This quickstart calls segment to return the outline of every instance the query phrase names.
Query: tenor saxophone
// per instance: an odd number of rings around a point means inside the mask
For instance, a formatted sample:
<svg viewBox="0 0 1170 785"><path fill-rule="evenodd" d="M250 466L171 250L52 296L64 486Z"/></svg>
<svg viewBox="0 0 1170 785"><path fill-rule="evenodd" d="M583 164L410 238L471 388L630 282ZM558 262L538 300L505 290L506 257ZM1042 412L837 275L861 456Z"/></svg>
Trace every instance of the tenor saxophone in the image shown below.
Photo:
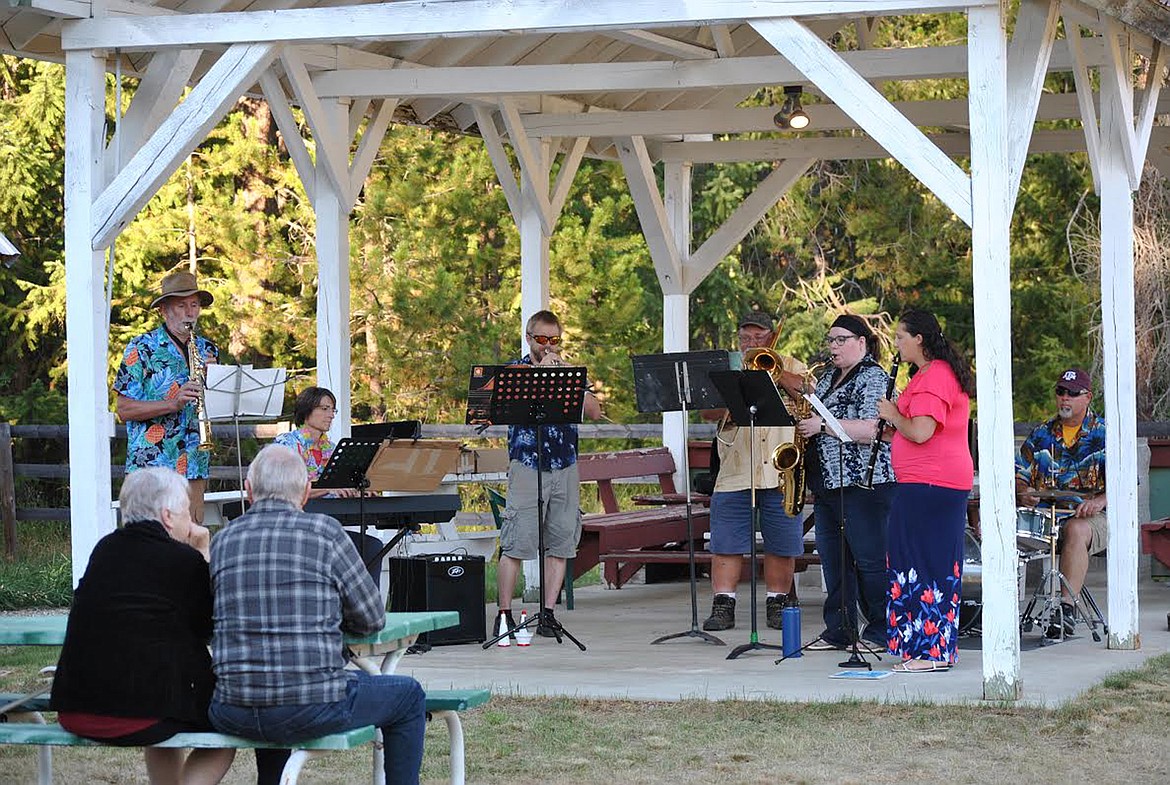
<svg viewBox="0 0 1170 785"><path fill-rule="evenodd" d="M206 383L206 364L198 348L194 322L186 322L189 338L188 339L187 352L190 380L198 381L203 388ZM199 438L198 451L211 451L213 446L211 422L207 412L205 397L205 389L201 389L196 402L196 411L198 426Z"/></svg>
<svg viewBox="0 0 1170 785"><path fill-rule="evenodd" d="M797 426L794 430L792 441L782 443L775 448L771 457L772 466L780 473L781 486L784 496L783 505L785 513L792 517L797 516L803 508L806 489L805 453L807 440ZM812 415L812 405L802 396L793 398L785 392L788 401L785 405L791 415L798 423ZM815 385L815 375L825 367L825 363L816 363L805 371L805 388Z"/></svg>

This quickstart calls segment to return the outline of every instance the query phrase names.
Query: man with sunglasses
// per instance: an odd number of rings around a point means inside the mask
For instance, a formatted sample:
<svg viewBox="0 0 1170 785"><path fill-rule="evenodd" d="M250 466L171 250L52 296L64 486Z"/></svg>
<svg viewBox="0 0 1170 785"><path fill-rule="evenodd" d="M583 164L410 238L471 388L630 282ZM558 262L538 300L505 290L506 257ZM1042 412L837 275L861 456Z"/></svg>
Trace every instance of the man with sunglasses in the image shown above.
<svg viewBox="0 0 1170 785"><path fill-rule="evenodd" d="M1075 492L1079 495L1069 501L1075 507L1062 522L1058 544L1059 568L1067 580L1068 588L1062 587L1063 633L1055 622L1046 629L1046 637L1056 639L1072 634L1075 627L1075 608L1072 599L1080 593L1087 572L1089 556L1103 551L1107 544L1105 476L1105 421L1090 409L1092 395L1090 375L1084 369L1073 367L1062 372L1056 382L1057 415L1034 429L1024 441L1016 458L1016 486L1018 502L1021 506L1034 507L1042 500L1035 494L1035 489L1051 489Z"/></svg>
<svg viewBox="0 0 1170 785"><path fill-rule="evenodd" d="M577 425L542 425L542 454L537 456L536 426L510 426L508 433L509 467L507 501L500 532L500 554L497 574L498 604L494 635L517 625L511 611L511 602L523 561L538 558L537 471L541 473L544 508L545 582L541 621L537 627L537 634L554 638L556 622L552 613L565 576L567 559L574 557L581 534L577 456ZM519 364L547 367L567 364L562 357L562 328L557 315L542 309L529 318L525 332L529 352L519 360ZM599 401L587 391L583 406L583 417L596 420L601 416Z"/></svg>

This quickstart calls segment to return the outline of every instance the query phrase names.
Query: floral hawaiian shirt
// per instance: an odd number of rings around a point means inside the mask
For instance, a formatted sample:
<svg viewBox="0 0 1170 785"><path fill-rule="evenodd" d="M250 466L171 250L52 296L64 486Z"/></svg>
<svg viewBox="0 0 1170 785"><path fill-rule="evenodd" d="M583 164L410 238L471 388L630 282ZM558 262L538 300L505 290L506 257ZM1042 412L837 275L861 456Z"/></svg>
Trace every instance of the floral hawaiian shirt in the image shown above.
<svg viewBox="0 0 1170 785"><path fill-rule="evenodd" d="M1088 410L1081 424L1077 439L1071 448L1064 446L1060 417L1055 417L1033 429L1024 441L1016 458L1016 477L1032 488L1057 488L1067 490L1082 490L1100 493L1105 487L1105 455L1106 427L1104 419Z"/></svg>
<svg viewBox="0 0 1170 785"><path fill-rule="evenodd" d="M274 441L295 450L303 459L307 468L309 481L314 482L318 479L322 470L328 462L336 446L325 432L318 437L312 437L304 426L296 430L278 435Z"/></svg>
<svg viewBox="0 0 1170 785"><path fill-rule="evenodd" d="M175 412L146 421L130 421L126 423L128 445L127 449L126 472L149 466L161 466L171 468L189 479L203 479L209 476L210 452L198 450L199 438L196 406L191 404ZM190 378L187 357L163 326L130 340L114 380L114 389L119 394L138 401L156 401L176 398L180 387ZM205 338L196 336L197 348L207 363L217 362L219 353L217 347Z"/></svg>
<svg viewBox="0 0 1170 785"><path fill-rule="evenodd" d="M564 469L577 463L578 429L575 424L541 426L542 456L540 471L554 471ZM510 426L508 432L508 453L510 461L518 461L530 469L537 470L536 442L536 426ZM533 365L530 355L525 355L518 363Z"/></svg>

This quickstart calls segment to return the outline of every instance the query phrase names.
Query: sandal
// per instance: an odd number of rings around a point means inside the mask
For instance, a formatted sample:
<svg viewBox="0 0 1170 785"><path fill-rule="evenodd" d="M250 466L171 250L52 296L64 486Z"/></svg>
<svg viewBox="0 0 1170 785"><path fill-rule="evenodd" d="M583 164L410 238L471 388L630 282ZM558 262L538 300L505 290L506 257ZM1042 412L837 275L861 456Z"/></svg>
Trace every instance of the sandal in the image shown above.
<svg viewBox="0 0 1170 785"><path fill-rule="evenodd" d="M951 664L944 662L921 660L907 660L892 666L891 671L899 673L916 674L948 671L952 668ZM921 664L911 668L910 663L919 663Z"/></svg>

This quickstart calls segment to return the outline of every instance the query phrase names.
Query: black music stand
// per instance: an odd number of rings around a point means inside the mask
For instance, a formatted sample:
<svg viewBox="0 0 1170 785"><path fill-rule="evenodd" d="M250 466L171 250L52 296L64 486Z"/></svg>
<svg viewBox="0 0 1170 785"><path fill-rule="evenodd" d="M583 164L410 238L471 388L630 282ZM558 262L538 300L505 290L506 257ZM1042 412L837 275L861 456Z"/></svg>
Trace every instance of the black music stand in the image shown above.
<svg viewBox="0 0 1170 785"><path fill-rule="evenodd" d="M502 366L475 366L472 370L467 416L468 422L533 426L536 432L538 557L539 611L524 622L483 643L482 648L486 650L503 638L535 623L551 629L558 644L567 636L582 652L587 648L554 618L545 618L545 565L543 488L541 463L543 456L543 426L581 423L586 383L586 368L577 366L538 366L521 364Z"/></svg>
<svg viewBox="0 0 1170 785"><path fill-rule="evenodd" d="M338 442L328 462L312 485L316 488L333 489L351 488L359 490L359 529L363 545L359 551L367 568L374 564L379 564L384 556L407 534L418 529L418 525L402 527L374 556L366 559L364 549L367 527L364 512L364 503L370 484L368 472L383 443L382 439L356 438L344 438Z"/></svg>
<svg viewBox="0 0 1170 785"><path fill-rule="evenodd" d="M757 622L757 591L756 532L759 528L759 509L756 496L755 469L757 464L755 426L792 426L795 422L782 402L778 389L768 372L748 370L744 371L716 371L709 375L723 397L734 423L740 427L749 426L752 524L750 534L751 584L750 600L751 606L751 629L749 642L734 648L726 658L733 659L748 651L760 649L782 650L782 646L760 643Z"/></svg>
<svg viewBox="0 0 1170 785"><path fill-rule="evenodd" d="M692 622L690 630L663 636L651 641L651 645L678 638L693 637L717 645L725 645L724 641L700 629L698 618L697 579L690 470L687 443L689 410L720 408L724 403L710 378L711 371L725 371L730 369L730 353L724 351L670 353L632 357L638 411L643 412L679 411L683 412L683 457L682 462L686 502L687 538Z"/></svg>

